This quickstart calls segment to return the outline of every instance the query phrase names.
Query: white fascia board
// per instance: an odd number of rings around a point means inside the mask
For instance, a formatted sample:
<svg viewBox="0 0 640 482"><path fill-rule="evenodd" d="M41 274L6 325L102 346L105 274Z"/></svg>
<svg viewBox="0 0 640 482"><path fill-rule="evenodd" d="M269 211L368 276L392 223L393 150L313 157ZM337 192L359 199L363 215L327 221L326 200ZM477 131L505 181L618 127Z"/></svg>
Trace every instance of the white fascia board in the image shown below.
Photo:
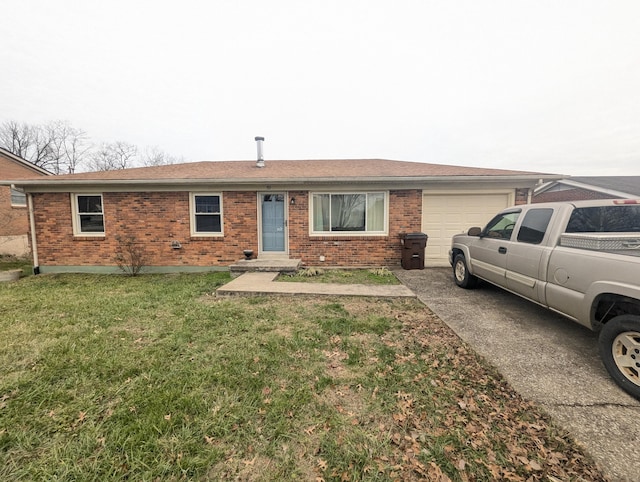
<svg viewBox="0 0 640 482"><path fill-rule="evenodd" d="M540 175L525 175L521 176L442 176L400 177L373 177L339 178L333 177L284 179L262 178L249 179L243 178L213 179L186 179L138 180L130 179L118 180L70 179L60 180L53 177L40 179L0 181L0 184L6 183L16 185L28 192L44 192L48 191L57 192L90 187L110 190L114 189L133 188L146 191L153 189L165 190L193 186L231 186L244 189L268 185L281 187L286 186L293 189L308 186L346 184L390 185L409 188L413 186L421 186L434 183L485 183L489 184L502 183L509 183L523 187L532 187L540 182ZM560 176L546 176L552 179Z"/></svg>
<svg viewBox="0 0 640 482"><path fill-rule="evenodd" d="M567 179L562 179L546 183L535 190L535 194L539 194L549 189L554 185L559 184L563 184L567 186L601 193L616 197L627 198L636 198L637 196L633 194L599 187L592 184L587 184Z"/></svg>

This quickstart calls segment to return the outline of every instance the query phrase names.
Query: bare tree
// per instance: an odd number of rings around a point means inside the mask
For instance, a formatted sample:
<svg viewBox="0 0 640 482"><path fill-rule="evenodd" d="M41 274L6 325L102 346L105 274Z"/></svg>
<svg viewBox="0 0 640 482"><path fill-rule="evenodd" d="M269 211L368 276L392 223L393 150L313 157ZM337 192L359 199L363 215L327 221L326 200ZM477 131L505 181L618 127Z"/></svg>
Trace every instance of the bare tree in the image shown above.
<svg viewBox="0 0 640 482"><path fill-rule="evenodd" d="M50 141L51 159L50 169L54 174L74 173L78 167L84 163L88 157L91 146L88 142L89 139L85 131L72 127L67 121L53 121L45 126Z"/></svg>
<svg viewBox="0 0 640 482"><path fill-rule="evenodd" d="M46 129L42 126L36 125L31 125L14 121L6 121L0 127L0 144L15 155L27 160L40 167L45 168L49 168L52 160L51 153L51 140Z"/></svg>
<svg viewBox="0 0 640 482"><path fill-rule="evenodd" d="M92 155L90 161L90 168L95 171L104 171L125 169L134 166L138 150L136 146L122 141L118 141L111 143L103 143Z"/></svg>
<svg viewBox="0 0 640 482"><path fill-rule="evenodd" d="M14 154L38 166L49 170L55 174L73 173L84 162L91 147L88 142L88 136L83 130L72 127L68 122L57 120L44 125L33 125L11 121L4 122L0 127L0 144Z"/></svg>
<svg viewBox="0 0 640 482"><path fill-rule="evenodd" d="M138 149L135 145L121 141L101 144L97 146L92 145L86 132L70 125L67 121L55 120L43 125L32 125L11 120L0 124L0 145L14 154L56 174L73 173L80 169L85 170L102 171L126 169L137 165L156 166L185 162L183 157L176 157L168 154L156 146L148 147L138 157Z"/></svg>
<svg viewBox="0 0 640 482"><path fill-rule="evenodd" d="M184 162L184 158L172 156L162 150L157 146L148 146L141 155L141 159L142 165L148 167L164 165L169 165L177 163Z"/></svg>

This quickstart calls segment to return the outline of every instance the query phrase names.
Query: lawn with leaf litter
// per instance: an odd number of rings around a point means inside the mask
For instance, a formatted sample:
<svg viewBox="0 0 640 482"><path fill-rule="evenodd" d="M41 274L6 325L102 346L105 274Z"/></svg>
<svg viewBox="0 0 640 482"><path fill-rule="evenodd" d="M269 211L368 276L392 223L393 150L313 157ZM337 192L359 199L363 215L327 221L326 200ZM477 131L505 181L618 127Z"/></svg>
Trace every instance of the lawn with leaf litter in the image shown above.
<svg viewBox="0 0 640 482"><path fill-rule="evenodd" d="M0 480L8 480L362 480L433 480L437 481L516 480L606 480L590 458L536 407L520 398L503 379L418 301L360 298L287 297L217 298L213 290L230 279L226 273L125 276L43 275L0 286Z"/></svg>

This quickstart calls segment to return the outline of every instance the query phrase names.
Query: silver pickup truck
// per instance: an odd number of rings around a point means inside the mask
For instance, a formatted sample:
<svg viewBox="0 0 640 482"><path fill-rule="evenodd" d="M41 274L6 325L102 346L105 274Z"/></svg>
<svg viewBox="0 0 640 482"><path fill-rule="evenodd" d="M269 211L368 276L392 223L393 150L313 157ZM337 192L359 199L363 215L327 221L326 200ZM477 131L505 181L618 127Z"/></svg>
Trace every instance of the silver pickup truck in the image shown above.
<svg viewBox="0 0 640 482"><path fill-rule="evenodd" d="M640 200L599 200L514 206L499 213L483 228L476 227L469 229L467 233L453 236L450 259L456 284L463 288L474 288L480 279L491 283L561 314L599 333L599 349L604 365L615 382L631 395L640 399Z"/></svg>

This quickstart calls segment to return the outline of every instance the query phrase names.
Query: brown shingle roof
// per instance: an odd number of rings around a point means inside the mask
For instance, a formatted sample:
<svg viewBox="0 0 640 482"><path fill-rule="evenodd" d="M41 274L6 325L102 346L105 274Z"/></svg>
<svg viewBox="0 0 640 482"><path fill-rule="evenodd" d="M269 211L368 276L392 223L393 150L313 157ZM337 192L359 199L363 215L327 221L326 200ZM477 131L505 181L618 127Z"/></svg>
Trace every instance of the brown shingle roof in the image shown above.
<svg viewBox="0 0 640 482"><path fill-rule="evenodd" d="M492 177L551 177L541 173L511 170L469 167L376 159L346 159L342 160L266 160L264 168L258 168L255 161L208 161L100 172L92 172L54 176L47 179L51 184L67 181L152 181L175 180L210 180L265 181L333 180L340 181L349 180L409 178L452 177L462 176L467 177L487 176Z"/></svg>

